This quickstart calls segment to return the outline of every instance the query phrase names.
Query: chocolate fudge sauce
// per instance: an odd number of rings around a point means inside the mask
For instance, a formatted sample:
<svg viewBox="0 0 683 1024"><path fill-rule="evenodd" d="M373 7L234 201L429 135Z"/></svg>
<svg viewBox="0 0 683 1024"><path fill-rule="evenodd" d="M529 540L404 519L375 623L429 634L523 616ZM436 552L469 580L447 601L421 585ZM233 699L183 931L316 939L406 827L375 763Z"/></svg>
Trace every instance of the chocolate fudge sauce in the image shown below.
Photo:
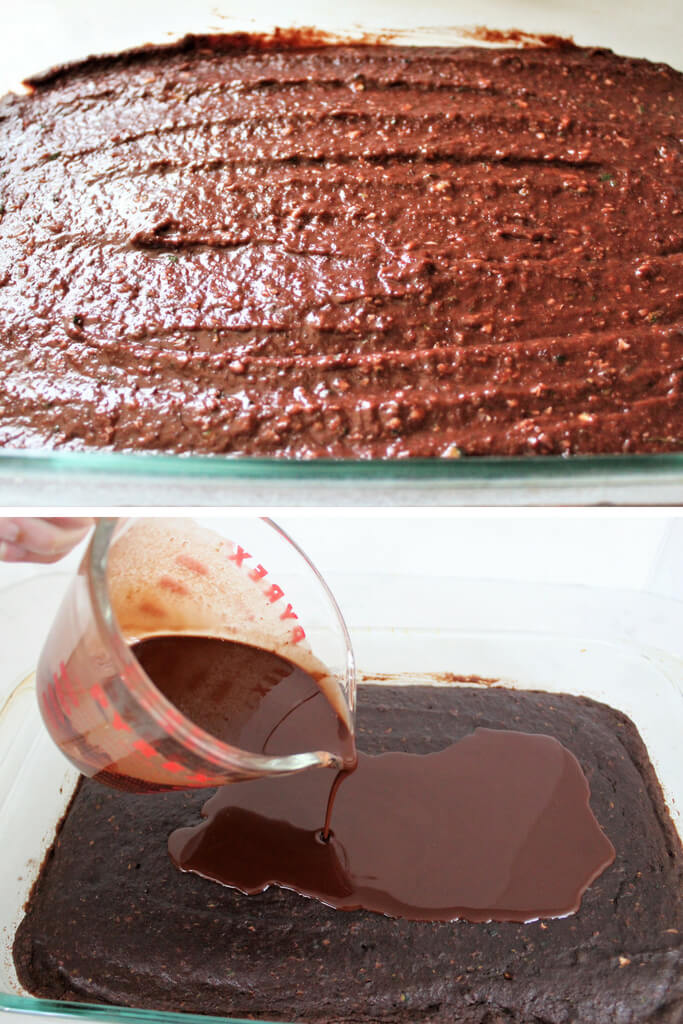
<svg viewBox="0 0 683 1024"><path fill-rule="evenodd" d="M205 805L206 823L174 832L168 842L172 858L179 867L253 894L277 884L342 909L367 909L415 920L526 921L542 917L560 917L578 909L583 890L614 859L614 849L590 811L588 783L575 757L553 737L479 728L439 753L424 755L393 753L372 757L360 753L356 770L344 776L335 796L328 841L320 834L331 784L328 770L315 770L276 780L260 780L223 788Z"/></svg>
<svg viewBox="0 0 683 1024"><path fill-rule="evenodd" d="M157 687L187 718L221 741L246 751L272 756L281 756L321 749L338 755L342 762L351 766L355 763L355 744L346 724L340 719L313 676L279 655L243 643L212 637L172 635L151 637L134 644L133 650L138 661Z"/></svg>
<svg viewBox="0 0 683 1024"><path fill-rule="evenodd" d="M283 36L267 45L243 35L238 38L189 38L174 47L87 61L36 79L29 96L8 96L0 107L0 446L225 453L265 456L364 458L538 453L667 452L683 450L681 228L683 76L669 67L572 46L521 49L290 45Z"/></svg>
<svg viewBox="0 0 683 1024"><path fill-rule="evenodd" d="M564 915L577 909L584 889L614 858L614 850L591 813L587 780L574 756L553 737L481 728L436 754L391 753L373 757L356 753L354 741L311 675L278 655L242 643L211 637L177 635L151 637L133 646L138 661L165 696L193 722L225 742L256 753L285 755L319 748L337 753L350 768L334 774L325 769L225 786L205 805L206 823L172 833L168 848L177 866L253 894L275 883L342 909L366 909L417 920L526 920Z"/></svg>

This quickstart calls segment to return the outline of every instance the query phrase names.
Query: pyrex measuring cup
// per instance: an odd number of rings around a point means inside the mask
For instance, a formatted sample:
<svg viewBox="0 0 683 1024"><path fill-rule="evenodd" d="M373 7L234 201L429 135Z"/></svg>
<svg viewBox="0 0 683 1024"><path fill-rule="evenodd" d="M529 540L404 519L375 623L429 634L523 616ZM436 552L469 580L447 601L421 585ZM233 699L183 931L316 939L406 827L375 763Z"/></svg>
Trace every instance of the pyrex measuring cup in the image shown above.
<svg viewBox="0 0 683 1024"><path fill-rule="evenodd" d="M272 521L257 518L228 520L220 527L213 521L143 518L99 521L79 571L67 593L41 654L37 671L37 692L43 719L54 741L83 774L96 777L114 786L140 792L211 786L271 774L289 773L313 766L341 767L338 755L318 750L286 756L269 756L242 751L219 740L184 717L148 678L129 645L154 635L189 634L231 639L276 653L312 675L342 720L352 730L355 699L355 669L349 636L337 604L319 573L298 546Z"/></svg>

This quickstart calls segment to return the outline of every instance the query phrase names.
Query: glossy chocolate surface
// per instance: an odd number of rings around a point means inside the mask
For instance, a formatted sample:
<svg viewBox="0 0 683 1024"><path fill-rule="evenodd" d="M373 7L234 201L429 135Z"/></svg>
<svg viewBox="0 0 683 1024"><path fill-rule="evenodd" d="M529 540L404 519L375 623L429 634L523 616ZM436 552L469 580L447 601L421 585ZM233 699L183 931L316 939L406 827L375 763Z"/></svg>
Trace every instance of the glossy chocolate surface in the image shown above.
<svg viewBox="0 0 683 1024"><path fill-rule="evenodd" d="M575 757L551 736L479 729L442 751L427 755L395 753L372 757L360 753L357 768L340 779L331 808L329 838L322 837L325 812L332 782L329 770L310 771L280 779L264 779L221 788L205 807L206 823L174 832L169 841L170 855L180 867L254 894L274 883L317 898L338 909L367 909L415 920L524 921L576 912L584 889L614 858L614 849L590 811L588 783Z"/></svg>

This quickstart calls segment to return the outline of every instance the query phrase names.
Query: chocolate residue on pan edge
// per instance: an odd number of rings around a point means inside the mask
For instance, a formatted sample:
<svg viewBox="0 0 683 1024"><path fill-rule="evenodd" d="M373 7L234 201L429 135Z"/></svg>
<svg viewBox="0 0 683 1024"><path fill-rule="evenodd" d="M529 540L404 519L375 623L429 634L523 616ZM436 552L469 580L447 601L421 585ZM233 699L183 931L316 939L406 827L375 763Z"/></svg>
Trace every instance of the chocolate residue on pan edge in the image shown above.
<svg viewBox="0 0 683 1024"><path fill-rule="evenodd" d="M368 33L356 32L348 36L324 31L312 26L301 26L286 28L276 27L271 33L253 33L245 32L223 33L219 32L202 34L188 33L171 43L148 43L117 53L91 54L84 58L58 64L30 76L21 83L30 89L39 88L50 85L63 76L76 72L82 74L111 67L131 65L150 58L194 53L200 51L208 51L218 54L257 52L313 51L336 45L354 46L370 46L384 44L401 33L393 31Z"/></svg>
<svg viewBox="0 0 683 1024"><path fill-rule="evenodd" d="M37 891L43 873L47 871L50 863L55 855L61 831L71 811L85 777L81 774L76 782L72 793L62 814L55 825L53 840L42 856L39 869L26 898L23 905L23 913L28 913Z"/></svg>
<svg viewBox="0 0 683 1024"><path fill-rule="evenodd" d="M437 673L420 673L420 680L428 680L435 685L446 684L459 684L478 685L488 687L494 686L500 683L500 678L494 677L484 677L477 675L458 674L449 672L439 672ZM370 683L377 682L384 683L391 682L395 685L404 685L415 679L416 673L402 672L404 673L360 673L357 681Z"/></svg>
<svg viewBox="0 0 683 1024"><path fill-rule="evenodd" d="M576 45L572 36L565 37L553 34L540 34L527 32L519 29L491 29L484 26L458 27L457 32L465 38L487 43L506 45L516 44L522 47L531 47L544 46L559 49L574 49Z"/></svg>
<svg viewBox="0 0 683 1024"><path fill-rule="evenodd" d="M404 37L427 32L431 35L452 35L485 43L525 47L541 46L564 49L576 47L573 38L549 34L535 34L516 29L491 29L484 26L429 26L412 29L387 29L368 32L357 30L350 34L327 32L313 26L275 27L271 33L251 33L247 32L194 34L188 33L172 43L148 43L128 49L124 54L133 61L139 57L151 56L161 53L184 53L199 49L219 52L313 50L332 45L379 45L399 41ZM21 83L30 88L49 84L76 67L81 71L91 66L101 68L120 61L120 54L94 54L79 60L58 64L25 78Z"/></svg>

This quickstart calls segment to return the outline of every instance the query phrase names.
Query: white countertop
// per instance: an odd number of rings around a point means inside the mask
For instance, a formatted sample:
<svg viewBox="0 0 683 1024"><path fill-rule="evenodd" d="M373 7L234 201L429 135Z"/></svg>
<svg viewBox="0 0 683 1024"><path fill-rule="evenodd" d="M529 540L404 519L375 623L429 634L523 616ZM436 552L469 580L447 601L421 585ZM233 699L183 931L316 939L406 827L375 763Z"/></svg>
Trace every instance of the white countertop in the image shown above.
<svg viewBox="0 0 683 1024"><path fill-rule="evenodd" d="M276 512L272 516L296 540L325 577L397 573L434 578L452 576L464 579L492 579L647 591L662 596L683 600L683 512L667 513L660 510L566 510L551 512L540 510L462 512L458 510L431 511L424 515L402 510L350 511L344 515L318 510L310 513ZM42 575L63 574L65 582L79 563L84 544L60 563L50 566L0 563L0 587ZM354 610L350 607L341 610L351 618Z"/></svg>

